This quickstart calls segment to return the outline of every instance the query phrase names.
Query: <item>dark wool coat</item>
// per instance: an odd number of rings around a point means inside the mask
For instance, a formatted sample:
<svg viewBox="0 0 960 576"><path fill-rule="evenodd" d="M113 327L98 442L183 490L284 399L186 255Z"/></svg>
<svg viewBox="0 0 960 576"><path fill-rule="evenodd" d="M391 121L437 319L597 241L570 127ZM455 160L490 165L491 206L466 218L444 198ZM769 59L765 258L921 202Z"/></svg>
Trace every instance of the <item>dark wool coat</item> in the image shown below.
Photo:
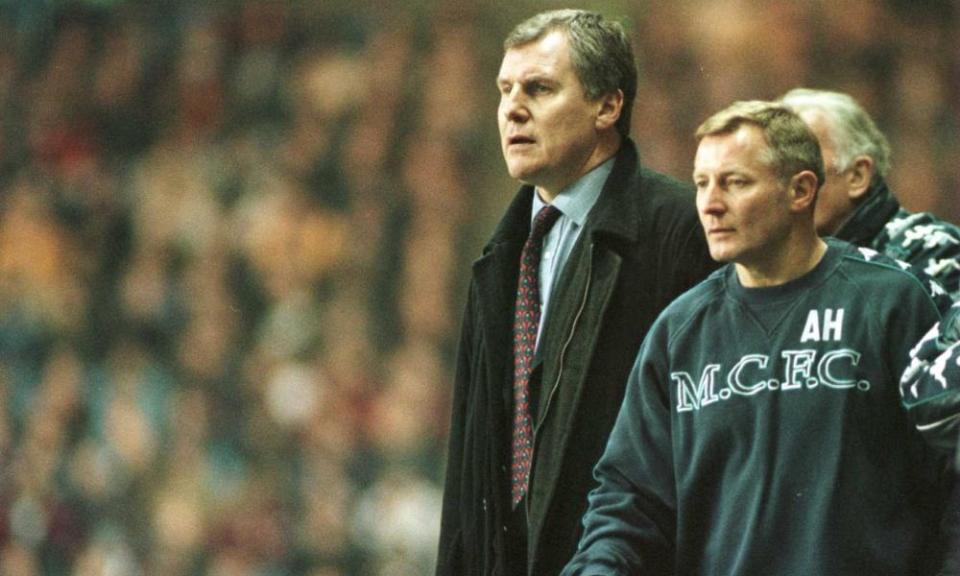
<svg viewBox="0 0 960 576"><path fill-rule="evenodd" d="M549 315L541 336L539 358L531 384L535 393L533 465L527 497L529 564L527 574L547 576L559 573L576 549L589 490L594 486L592 470L604 448L624 395L626 380L648 328L668 302L706 276L717 265L710 259L696 213L692 188L641 167L634 144L627 140L617 155L614 167L566 264L551 299ZM506 566L505 538L515 537L505 530L510 509L509 470L512 403L512 318L521 248L529 231L533 188L525 185L511 204L480 259L474 263L457 360L437 571L437 576L506 575L525 573L521 567Z"/></svg>
<svg viewBox="0 0 960 576"><path fill-rule="evenodd" d="M836 237L860 246L871 248L888 256L910 264L945 288L954 300L960 300L960 227L926 212L913 213L902 208L883 178L878 178L867 191L865 199L837 232Z"/></svg>

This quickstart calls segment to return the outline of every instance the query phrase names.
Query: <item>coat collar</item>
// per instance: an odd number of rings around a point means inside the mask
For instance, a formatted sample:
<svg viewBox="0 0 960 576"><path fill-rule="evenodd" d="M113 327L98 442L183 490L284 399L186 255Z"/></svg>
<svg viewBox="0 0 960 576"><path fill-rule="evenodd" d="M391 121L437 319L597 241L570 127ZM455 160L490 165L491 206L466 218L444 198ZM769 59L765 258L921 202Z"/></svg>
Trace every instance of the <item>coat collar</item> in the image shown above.
<svg viewBox="0 0 960 576"><path fill-rule="evenodd" d="M637 240L639 233L641 197L626 192L631 189L629 182L637 172L639 160L635 144L630 139L626 139L617 153L612 171L606 182L588 221L587 232L597 238L608 237L632 243ZM529 231L534 190L534 186L524 185L515 196L483 252L488 254L496 245L508 243L523 243Z"/></svg>
<svg viewBox="0 0 960 576"><path fill-rule="evenodd" d="M850 218L834 235L838 238L859 245L865 245L871 243L882 231L887 222L899 211L900 205L883 178L878 178L869 191L867 197L856 209Z"/></svg>

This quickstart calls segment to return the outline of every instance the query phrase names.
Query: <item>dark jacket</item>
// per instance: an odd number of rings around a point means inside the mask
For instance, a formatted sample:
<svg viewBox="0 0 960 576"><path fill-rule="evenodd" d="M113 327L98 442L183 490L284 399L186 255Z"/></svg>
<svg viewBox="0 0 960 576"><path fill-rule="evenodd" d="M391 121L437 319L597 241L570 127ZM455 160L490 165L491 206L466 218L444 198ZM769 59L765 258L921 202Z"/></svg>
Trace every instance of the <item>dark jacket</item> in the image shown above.
<svg viewBox="0 0 960 576"><path fill-rule="evenodd" d="M641 168L633 142L627 141L618 153L613 169L559 280L540 342L539 362L534 371L534 460L527 498L529 574L546 576L559 573L576 549L589 490L593 487L592 469L603 450L623 398L626 381L643 337L663 307L717 266L711 261L695 210L692 190L665 176ZM437 571L438 576L509 575L524 573L520 567L505 565L505 538L515 537L504 530L510 509L508 481L512 374L511 329L520 251L529 230L533 187L524 186L511 204L480 259L474 263L458 355Z"/></svg>
<svg viewBox="0 0 960 576"><path fill-rule="evenodd" d="M878 178L871 186L864 200L837 233L837 237L858 245L871 248L913 266L912 272L923 280L927 277L937 281L953 300L960 302L960 228L927 212L912 213L902 207L883 178ZM917 418L925 423L923 435L935 446L948 445L957 455L956 469L960 471L960 452L956 448L958 443L956 417L960 403L960 383L948 373L956 364L952 361L960 357L955 348L938 361L938 355L957 342L956 319L960 317L956 308L911 351L912 363L901 382L905 399ZM945 576L960 576L960 473L956 473L951 496L945 506L942 522L944 558L941 574ZM944 425L930 425L938 422Z"/></svg>
<svg viewBox="0 0 960 576"><path fill-rule="evenodd" d="M886 255L912 265L943 286L954 300L960 300L960 227L937 218L933 214L923 212L913 213L903 209L883 178L878 178L867 192L867 196L837 233L837 237L857 245L871 248Z"/></svg>

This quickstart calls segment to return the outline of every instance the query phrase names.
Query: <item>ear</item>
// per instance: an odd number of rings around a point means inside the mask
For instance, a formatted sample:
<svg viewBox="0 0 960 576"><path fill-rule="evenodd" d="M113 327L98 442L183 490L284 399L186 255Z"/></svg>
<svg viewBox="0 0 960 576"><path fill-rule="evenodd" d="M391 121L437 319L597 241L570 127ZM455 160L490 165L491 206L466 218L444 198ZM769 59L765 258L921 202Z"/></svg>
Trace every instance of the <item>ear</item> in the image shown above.
<svg viewBox="0 0 960 576"><path fill-rule="evenodd" d="M600 97L597 102L599 107L596 120L596 127L599 131L614 127L621 114L624 102L624 96L622 90L617 90Z"/></svg>
<svg viewBox="0 0 960 576"><path fill-rule="evenodd" d="M816 197L818 185L817 177L812 171L804 170L794 175L789 184L789 193L791 209L796 212L800 212L811 210L814 205Z"/></svg>
<svg viewBox="0 0 960 576"><path fill-rule="evenodd" d="M858 156L854 161L853 165L844 175L848 184L848 193L851 201L855 203L859 202L865 195L869 189L872 182L875 171L875 165L873 159L868 156Z"/></svg>

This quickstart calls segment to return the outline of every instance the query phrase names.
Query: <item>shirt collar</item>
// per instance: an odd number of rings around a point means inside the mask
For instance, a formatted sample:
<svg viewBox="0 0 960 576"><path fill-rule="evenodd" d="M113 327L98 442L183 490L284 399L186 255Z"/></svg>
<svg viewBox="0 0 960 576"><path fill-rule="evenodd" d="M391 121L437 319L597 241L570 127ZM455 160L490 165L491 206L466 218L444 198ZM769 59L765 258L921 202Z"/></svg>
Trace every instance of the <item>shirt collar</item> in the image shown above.
<svg viewBox="0 0 960 576"><path fill-rule="evenodd" d="M596 202L613 167L615 157L611 157L559 193L551 204L565 217L571 220L581 227L585 224L588 214ZM535 192L533 202L531 219L533 218L546 203Z"/></svg>

